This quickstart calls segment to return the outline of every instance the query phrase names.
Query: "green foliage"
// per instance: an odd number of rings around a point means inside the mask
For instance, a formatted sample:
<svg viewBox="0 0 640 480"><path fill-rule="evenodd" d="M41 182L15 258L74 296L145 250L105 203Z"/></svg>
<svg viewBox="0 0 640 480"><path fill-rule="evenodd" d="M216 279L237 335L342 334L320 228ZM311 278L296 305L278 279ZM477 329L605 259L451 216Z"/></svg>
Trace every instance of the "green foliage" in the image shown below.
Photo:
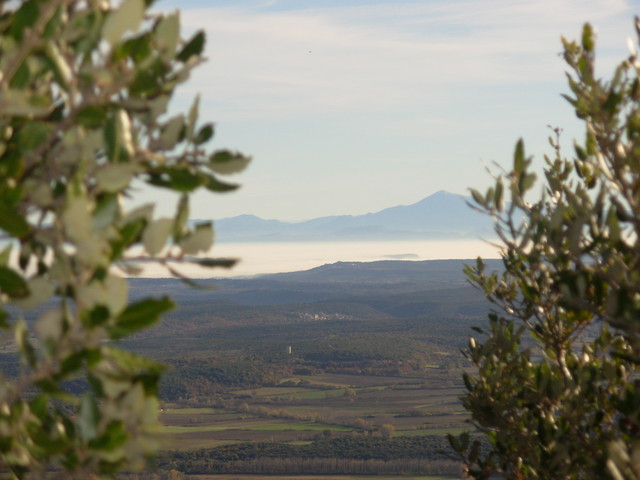
<svg viewBox="0 0 640 480"><path fill-rule="evenodd" d="M564 58L573 72L567 77L572 94L564 96L587 126L585 142L575 144L575 159L564 158L559 145L559 131L549 140L556 154L545 158L544 188L538 201L530 201L536 178L521 141L517 143L512 170L497 177L495 185L484 194L472 192L477 208L494 217L505 272L488 272L482 260L467 268L467 275L495 306L487 328L479 331L481 339L471 339L466 354L478 369L474 375L465 375L466 393L462 401L471 414L474 425L486 435L491 447L489 454L479 454L477 443L464 439L451 443L465 461L468 476L479 479L498 473L507 478L537 479L640 478L640 395L637 372L640 359L640 221L640 105L638 93L640 64L635 53L621 63L608 81L595 78L595 42L592 27L585 25L580 43L564 41Z"/></svg>
<svg viewBox="0 0 640 480"><path fill-rule="evenodd" d="M171 402L200 397L210 399L212 394L223 390L229 387L253 387L276 382L280 377L284 375L283 366L270 364L267 359L250 358L246 359L226 358L219 360L211 358L187 358L176 360L169 360L171 370L164 375L161 384L160 395L162 400Z"/></svg>
<svg viewBox="0 0 640 480"><path fill-rule="evenodd" d="M175 90L201 61L205 37L201 31L185 42L180 37L179 13L158 14L148 11L151 1L127 0L113 4L107 0L26 0L0 3L0 231L3 249L0 253L0 325L6 338L14 337L21 364L19 371L0 374L0 455L3 470L15 478L43 478L48 470L63 478L93 478L111 475L122 468L141 468L154 449L158 382L162 367L153 362L113 347L110 342L150 325L175 305L168 298L146 299L127 306L128 284L117 272L133 273L138 269L132 258L158 261L178 277L180 262L193 262L205 267L230 266L231 262L191 257L208 251L213 240L212 224L188 226L189 194L201 187L216 192L235 189L235 185L222 182L217 175L240 171L249 161L238 153L205 151L205 143L213 137L212 125L197 126L198 101L188 113L167 117L167 105ZM174 218L154 218L152 204L126 212L122 200L135 194L134 185L165 188L181 194ZM67 391L66 384L85 377L87 388L80 398Z"/></svg>

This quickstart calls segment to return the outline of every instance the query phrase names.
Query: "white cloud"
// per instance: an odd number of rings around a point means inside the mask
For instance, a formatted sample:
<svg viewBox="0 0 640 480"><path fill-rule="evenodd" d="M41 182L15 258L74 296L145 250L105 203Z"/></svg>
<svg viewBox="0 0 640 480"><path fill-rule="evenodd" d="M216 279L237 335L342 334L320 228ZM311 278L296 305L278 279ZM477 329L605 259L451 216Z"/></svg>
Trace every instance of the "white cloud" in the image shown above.
<svg viewBox="0 0 640 480"><path fill-rule="evenodd" d="M509 161L515 140L522 135L533 155L548 151L546 124L564 127L567 140L582 134L571 111L558 95L566 90L559 35L578 39L583 21L591 21L599 33L598 55L601 72L609 73L611 65L627 55L626 38L633 34L631 3L626 0L427 0L395 3L372 0L370 5L286 9L289 4L309 5L310 0L283 0L270 5L269 0L242 0L222 2L234 7L193 9L183 0L182 21L190 29L207 29L209 62L200 67L180 95L186 109L196 91L202 93L202 120L220 120L215 146L238 148L253 155L256 161L238 181L245 186L237 195L194 203L194 215L220 217L252 212L264 217L298 219L336 213L360 213L416 200L439 189L462 192L470 185L480 189L488 180L481 163Z"/></svg>
<svg viewBox="0 0 640 480"><path fill-rule="evenodd" d="M268 117L318 113L354 111L384 112L421 105L424 109L461 88L557 81L561 82L562 63L555 54L561 50L559 38L563 32L570 38L578 36L582 21L592 19L601 32L601 47L625 49L627 35L620 32L621 21L628 24L627 32L632 32L630 5L622 0L583 1L571 0L521 1L492 0L456 2L393 3L363 7L333 7L271 13L262 9L212 8L183 11L183 22L193 28L204 26L208 33L210 62L199 70L190 86L191 91L203 91L225 118Z"/></svg>

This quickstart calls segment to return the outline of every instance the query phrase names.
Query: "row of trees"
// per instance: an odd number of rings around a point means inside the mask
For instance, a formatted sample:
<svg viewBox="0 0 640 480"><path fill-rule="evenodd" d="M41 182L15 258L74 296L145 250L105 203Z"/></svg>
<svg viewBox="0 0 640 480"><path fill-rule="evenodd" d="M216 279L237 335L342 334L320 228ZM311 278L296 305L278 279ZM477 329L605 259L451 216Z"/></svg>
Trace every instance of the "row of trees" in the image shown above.
<svg viewBox="0 0 640 480"><path fill-rule="evenodd" d="M355 474L365 473L357 468L367 468L367 473L374 474L376 466L381 469L376 473L420 473L420 469L432 464L448 465L450 474L452 469L459 469L459 463L452 464L446 454L442 452L446 447L446 440L443 436L389 437L351 434L334 438L324 438L305 445L294 445L278 442L256 442L222 446L218 448L187 452L168 452L161 455L158 460L159 466L164 469L173 468L186 473L244 473L285 474L284 468L289 473L314 473L300 465L324 467L315 473ZM413 462L414 467L407 467Z"/></svg>
<svg viewBox="0 0 640 480"><path fill-rule="evenodd" d="M438 460L414 459L392 460L387 461L372 459L367 460L328 458L258 458L222 464L203 460L186 467L188 472L196 474L213 474L217 473L259 475L396 475L436 475L441 474L454 475L459 473L459 464L450 460L442 459Z"/></svg>

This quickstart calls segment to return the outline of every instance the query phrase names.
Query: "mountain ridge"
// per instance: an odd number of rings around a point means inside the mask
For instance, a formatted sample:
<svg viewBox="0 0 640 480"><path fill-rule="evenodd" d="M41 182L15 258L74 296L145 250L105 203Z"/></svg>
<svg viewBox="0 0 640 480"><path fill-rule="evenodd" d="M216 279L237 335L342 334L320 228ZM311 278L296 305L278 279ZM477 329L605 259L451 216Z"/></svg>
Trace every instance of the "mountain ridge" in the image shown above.
<svg viewBox="0 0 640 480"><path fill-rule="evenodd" d="M474 238L491 235L492 231L491 219L478 213L468 206L469 198L441 190L410 205L401 205L389 207L379 211L360 215L344 215L320 217L298 222L287 222L271 219L263 219L254 215L242 215L221 219L215 222L218 242L294 242L317 241L359 241L449 239Z"/></svg>

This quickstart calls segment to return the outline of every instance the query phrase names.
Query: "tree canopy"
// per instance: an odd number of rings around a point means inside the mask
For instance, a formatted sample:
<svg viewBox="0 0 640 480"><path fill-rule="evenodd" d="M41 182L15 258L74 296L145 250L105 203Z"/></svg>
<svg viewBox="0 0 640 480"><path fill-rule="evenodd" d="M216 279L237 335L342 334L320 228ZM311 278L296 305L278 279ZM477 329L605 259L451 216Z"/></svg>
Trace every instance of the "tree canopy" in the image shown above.
<svg viewBox="0 0 640 480"><path fill-rule="evenodd" d="M181 276L180 266L187 261L204 267L231 266L232 261L203 257L213 242L212 223L189 224L189 195L200 188L219 193L237 188L218 177L242 171L250 159L238 153L224 150L211 152L206 146L214 133L213 123L198 124L198 98L186 114L169 115L166 110L175 90L203 60L205 36L201 30L187 40L181 38L179 13L161 14L150 11L152 0L26 0L0 3L0 323L4 337L0 378L0 463L14 478L43 478L45 470L65 478L91 478L142 466L155 447L158 378L163 368L152 361L118 349L113 342L152 324L175 304L166 296L128 303L126 275L136 273L141 261L160 261L172 274ZM178 193L173 216L155 216L153 204L126 209L122 200L135 197L140 188L162 189Z"/></svg>
<svg viewBox="0 0 640 480"><path fill-rule="evenodd" d="M505 270L488 272L481 258L466 270L469 278L493 304L488 326L478 329L466 352L478 372L465 375L464 407L471 413L473 425L485 436L487 447L466 435L451 441L455 449L463 456L469 477L479 479L498 473L506 478L535 479L640 478L640 392L637 375L640 349L640 63L635 49L618 65L610 79L595 76L595 40L592 26L585 24L580 41L563 41L570 93L564 96L586 128L584 141L575 142L573 158L566 158L560 146L559 128L549 140L554 154L545 157L542 193L533 192L537 182L533 160L526 155L522 140L516 144L512 170L496 175L494 186L484 193L472 191L475 207L493 217Z"/></svg>

